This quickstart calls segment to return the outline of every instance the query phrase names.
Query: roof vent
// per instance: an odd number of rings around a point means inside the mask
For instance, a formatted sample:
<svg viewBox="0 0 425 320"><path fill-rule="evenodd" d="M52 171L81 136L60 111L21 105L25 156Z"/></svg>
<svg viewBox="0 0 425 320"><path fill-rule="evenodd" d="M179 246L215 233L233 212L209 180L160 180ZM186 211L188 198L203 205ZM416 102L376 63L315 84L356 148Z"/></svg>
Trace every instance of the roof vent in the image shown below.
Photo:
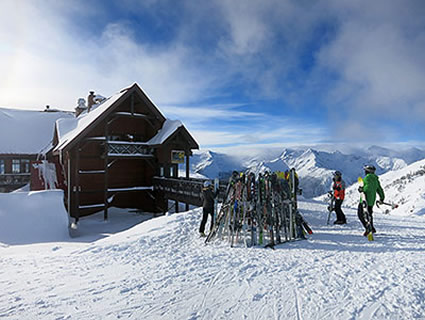
<svg viewBox="0 0 425 320"><path fill-rule="evenodd" d="M87 109L86 102L84 98L79 98L77 102L77 107L75 109L75 114L77 118L81 113Z"/></svg>

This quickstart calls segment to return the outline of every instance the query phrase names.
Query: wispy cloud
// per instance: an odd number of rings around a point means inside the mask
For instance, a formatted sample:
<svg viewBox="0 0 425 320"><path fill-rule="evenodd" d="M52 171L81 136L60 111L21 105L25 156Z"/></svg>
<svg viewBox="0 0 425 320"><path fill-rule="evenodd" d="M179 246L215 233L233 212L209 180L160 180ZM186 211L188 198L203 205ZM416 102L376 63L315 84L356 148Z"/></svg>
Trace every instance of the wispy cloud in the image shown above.
<svg viewBox="0 0 425 320"><path fill-rule="evenodd" d="M212 130L208 127L199 126L191 130L191 131L197 138L202 148L233 147L238 145L251 146L262 144L272 146L286 144L286 145L293 144L319 143L327 141L329 138L325 129L322 127L309 123L297 121L293 119L279 120L268 118L267 121L256 122L251 123L249 127L244 128L238 127L226 127L226 130Z"/></svg>
<svg viewBox="0 0 425 320"><path fill-rule="evenodd" d="M239 108L243 108L243 105L237 104L232 104L228 105L222 104L216 105L205 105L193 107L173 106L169 106L165 105L161 107L164 112L171 117L178 117L186 119L188 121L199 123L203 123L207 121L232 120L260 120L268 116L264 113L258 113L254 112L242 111L238 110Z"/></svg>
<svg viewBox="0 0 425 320"><path fill-rule="evenodd" d="M129 0L113 3L98 1L16 1L2 0L0 6L0 105L42 108L46 104L72 110L78 97L84 96L92 89L106 96L133 82L138 82L167 116L184 119L192 131L196 131L207 145L231 144L233 140L242 143L275 143L279 137L284 141L333 139L340 140L367 140L372 136L379 140L424 139L424 135L412 129L408 134L399 131L413 123L415 129L425 126L425 19L425 3L419 0L371 1L318 0L314 2L273 0L260 2L253 0L239 1L213 0L208 2L180 1L149 1ZM292 119L305 124L299 127L272 121L275 117ZM150 21L145 25L134 20L138 15ZM277 107L262 110L258 107L269 102ZM326 137L326 132L338 132L335 136ZM202 131L205 126L214 130ZM210 137L214 131L218 138ZM270 123L264 128L261 123Z"/></svg>

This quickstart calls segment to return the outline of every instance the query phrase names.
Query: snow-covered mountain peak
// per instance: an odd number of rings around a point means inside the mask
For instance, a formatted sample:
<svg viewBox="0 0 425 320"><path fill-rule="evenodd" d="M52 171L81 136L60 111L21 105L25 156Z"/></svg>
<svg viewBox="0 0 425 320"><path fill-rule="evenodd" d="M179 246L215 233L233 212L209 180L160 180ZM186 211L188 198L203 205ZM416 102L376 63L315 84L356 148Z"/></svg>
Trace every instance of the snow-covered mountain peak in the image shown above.
<svg viewBox="0 0 425 320"><path fill-rule="evenodd" d="M332 180L332 174L337 170L343 172L343 178L348 185L355 183L358 177L363 174L363 165L368 164L374 165L377 169L377 174L381 175L389 171L402 169L414 162L425 158L425 151L415 148L407 148L403 149L397 148L393 150L377 146L373 146L355 151L351 154L343 153L339 150L324 151L323 149L318 150L312 147L284 148L278 157L272 158L269 152L263 156L257 151L253 157L239 157L222 153L213 152L208 150L195 152L192 161L192 171L210 178L220 177L224 178L234 170L250 171L257 174L266 170L277 171L284 171L291 168L295 168L300 178L300 184L304 191L304 196L308 198L318 196L328 191Z"/></svg>

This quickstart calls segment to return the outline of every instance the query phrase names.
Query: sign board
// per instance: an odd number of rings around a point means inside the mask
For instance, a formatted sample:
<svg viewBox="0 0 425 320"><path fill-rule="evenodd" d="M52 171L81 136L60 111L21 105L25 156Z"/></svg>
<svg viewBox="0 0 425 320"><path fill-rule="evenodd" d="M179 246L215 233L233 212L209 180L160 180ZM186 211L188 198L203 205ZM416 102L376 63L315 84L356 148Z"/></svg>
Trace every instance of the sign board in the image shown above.
<svg viewBox="0 0 425 320"><path fill-rule="evenodd" d="M185 157L185 152L183 151L172 150L171 153L171 163L175 164L184 163Z"/></svg>

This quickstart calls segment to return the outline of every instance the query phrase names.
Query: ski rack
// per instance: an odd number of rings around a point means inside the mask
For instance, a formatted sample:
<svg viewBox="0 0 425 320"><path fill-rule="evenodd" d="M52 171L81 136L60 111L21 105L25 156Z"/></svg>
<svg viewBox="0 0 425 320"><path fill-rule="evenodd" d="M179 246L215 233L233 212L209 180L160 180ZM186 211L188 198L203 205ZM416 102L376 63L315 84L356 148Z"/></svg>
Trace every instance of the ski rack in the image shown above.
<svg viewBox="0 0 425 320"><path fill-rule="evenodd" d="M254 173L247 174L234 172L230 178L226 188L224 199L220 209L214 220L214 224L212 230L206 238L205 243L217 240L227 240L232 247L242 244L246 247L262 246L273 248L277 244L306 238L306 233L313 233L310 228L298 210L297 205L298 181L294 168L286 178L282 172L267 172L256 177Z"/></svg>

